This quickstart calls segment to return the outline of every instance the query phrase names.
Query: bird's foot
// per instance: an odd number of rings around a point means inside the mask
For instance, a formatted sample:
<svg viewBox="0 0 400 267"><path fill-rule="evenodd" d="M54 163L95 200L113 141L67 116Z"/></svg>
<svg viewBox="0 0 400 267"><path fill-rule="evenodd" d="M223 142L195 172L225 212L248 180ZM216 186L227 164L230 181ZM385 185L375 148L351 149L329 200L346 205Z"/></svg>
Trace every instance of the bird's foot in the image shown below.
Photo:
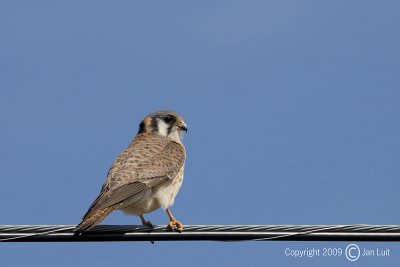
<svg viewBox="0 0 400 267"><path fill-rule="evenodd" d="M148 227L153 228L153 225L151 221L145 221L143 224L143 225L148 226Z"/></svg>
<svg viewBox="0 0 400 267"><path fill-rule="evenodd" d="M153 223L152 225L151 221L149 221L145 220L144 216L142 215L140 215L140 220L141 218L142 225L150 227L152 230L153 228Z"/></svg>
<svg viewBox="0 0 400 267"><path fill-rule="evenodd" d="M168 226L172 231L175 227L177 231L181 233L183 230L183 224L178 221L174 219L170 221L168 225Z"/></svg>

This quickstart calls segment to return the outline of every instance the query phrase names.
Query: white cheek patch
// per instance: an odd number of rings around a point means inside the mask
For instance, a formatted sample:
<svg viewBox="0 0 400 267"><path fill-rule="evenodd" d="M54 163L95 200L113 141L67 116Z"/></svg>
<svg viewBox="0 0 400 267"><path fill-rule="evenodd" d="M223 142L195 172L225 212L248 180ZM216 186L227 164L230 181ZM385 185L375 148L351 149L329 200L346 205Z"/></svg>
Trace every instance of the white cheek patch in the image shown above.
<svg viewBox="0 0 400 267"><path fill-rule="evenodd" d="M168 127L169 127L163 120L159 119L157 119L158 133L160 136L167 137L168 133Z"/></svg>
<svg viewBox="0 0 400 267"><path fill-rule="evenodd" d="M181 139L181 135L177 129L176 127L173 127L169 135L169 137L173 139L173 140L180 141Z"/></svg>

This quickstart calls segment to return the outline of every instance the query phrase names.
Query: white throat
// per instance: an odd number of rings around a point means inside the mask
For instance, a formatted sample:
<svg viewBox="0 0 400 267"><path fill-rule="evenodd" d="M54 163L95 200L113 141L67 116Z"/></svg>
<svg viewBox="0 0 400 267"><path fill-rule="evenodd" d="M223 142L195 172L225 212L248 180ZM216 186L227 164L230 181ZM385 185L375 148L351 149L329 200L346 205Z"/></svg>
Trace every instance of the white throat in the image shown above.
<svg viewBox="0 0 400 267"><path fill-rule="evenodd" d="M168 138L170 138L175 141L177 142L181 142L181 138L182 138L181 134L179 130L177 130L177 127L173 127L171 130L170 134L169 132Z"/></svg>
<svg viewBox="0 0 400 267"><path fill-rule="evenodd" d="M158 135L165 137L171 138L173 140L177 142L181 142L181 134L179 130L175 127L169 128L169 125L164 122L163 120L159 119L157 119Z"/></svg>

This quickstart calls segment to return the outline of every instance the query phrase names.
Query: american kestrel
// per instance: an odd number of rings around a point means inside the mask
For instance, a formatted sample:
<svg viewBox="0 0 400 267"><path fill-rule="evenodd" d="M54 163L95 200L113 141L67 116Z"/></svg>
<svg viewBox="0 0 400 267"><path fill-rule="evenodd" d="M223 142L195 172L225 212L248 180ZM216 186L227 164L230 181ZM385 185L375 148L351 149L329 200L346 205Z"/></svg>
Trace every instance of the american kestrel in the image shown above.
<svg viewBox="0 0 400 267"><path fill-rule="evenodd" d="M119 209L125 213L140 216L143 225L151 226L151 222L145 220L143 214L151 212L161 207L166 210L170 221L168 225L171 229L176 228L180 233L183 229L183 225L173 217L169 209L172 204L182 184L186 154L185 148L182 142L183 132L187 132L187 126L182 117L176 111L159 111L146 116L140 124L138 133L130 144L117 158L112 165L99 195L90 207L80 223L73 231L80 232L90 229L99 223L113 211Z"/></svg>

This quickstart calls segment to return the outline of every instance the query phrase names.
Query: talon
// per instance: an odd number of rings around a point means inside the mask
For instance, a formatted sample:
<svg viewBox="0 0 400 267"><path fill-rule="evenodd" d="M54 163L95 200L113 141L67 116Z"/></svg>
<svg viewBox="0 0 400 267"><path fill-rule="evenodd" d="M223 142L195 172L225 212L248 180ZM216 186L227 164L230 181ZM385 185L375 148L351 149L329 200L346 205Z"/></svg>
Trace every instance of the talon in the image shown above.
<svg viewBox="0 0 400 267"><path fill-rule="evenodd" d="M172 231L176 226L176 230L181 233L183 230L183 224L178 221L174 219L175 220L171 220L168 225L168 226Z"/></svg>
<svg viewBox="0 0 400 267"><path fill-rule="evenodd" d="M167 207L166 211L169 217L170 221L168 225L168 226L172 231L176 226L176 228L178 232L182 232L183 230L183 224L176 220L172 215L168 208Z"/></svg>
<svg viewBox="0 0 400 267"><path fill-rule="evenodd" d="M143 215L140 215L140 218L142 222L142 225L149 226L147 227L153 228L153 223L152 225L151 221L147 221L145 220Z"/></svg>

